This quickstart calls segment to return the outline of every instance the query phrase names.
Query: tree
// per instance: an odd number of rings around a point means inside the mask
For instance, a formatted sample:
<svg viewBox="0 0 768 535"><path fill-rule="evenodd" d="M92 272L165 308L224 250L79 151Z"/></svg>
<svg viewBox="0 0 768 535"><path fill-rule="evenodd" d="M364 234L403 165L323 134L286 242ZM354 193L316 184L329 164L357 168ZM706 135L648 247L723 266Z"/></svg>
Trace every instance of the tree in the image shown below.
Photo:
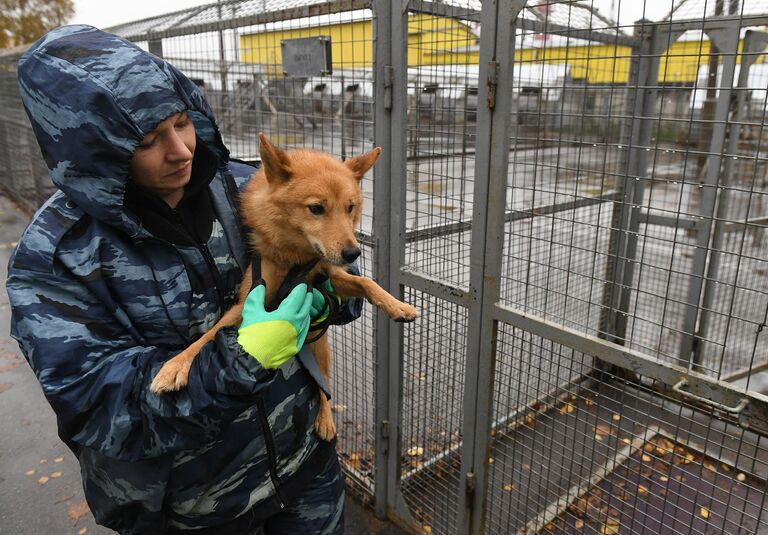
<svg viewBox="0 0 768 535"><path fill-rule="evenodd" d="M50 30L65 23L74 13L74 5L72 0L0 0L0 48L5 48L33 42Z"/></svg>

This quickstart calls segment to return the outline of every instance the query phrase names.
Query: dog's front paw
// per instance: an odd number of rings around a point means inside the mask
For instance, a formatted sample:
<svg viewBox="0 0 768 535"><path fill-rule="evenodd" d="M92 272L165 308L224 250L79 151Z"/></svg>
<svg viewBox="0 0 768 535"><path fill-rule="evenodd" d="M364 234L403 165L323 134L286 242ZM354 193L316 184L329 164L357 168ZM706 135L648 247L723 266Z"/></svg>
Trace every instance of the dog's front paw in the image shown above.
<svg viewBox="0 0 768 535"><path fill-rule="evenodd" d="M418 318L419 312L416 308L406 303L405 303L396 300L393 306L387 307L386 312L394 321L401 322L411 322Z"/></svg>
<svg viewBox="0 0 768 535"><path fill-rule="evenodd" d="M187 385L189 372L191 365L191 360L180 358L177 356L165 363L159 371L151 383L150 390L156 394L180 390Z"/></svg>

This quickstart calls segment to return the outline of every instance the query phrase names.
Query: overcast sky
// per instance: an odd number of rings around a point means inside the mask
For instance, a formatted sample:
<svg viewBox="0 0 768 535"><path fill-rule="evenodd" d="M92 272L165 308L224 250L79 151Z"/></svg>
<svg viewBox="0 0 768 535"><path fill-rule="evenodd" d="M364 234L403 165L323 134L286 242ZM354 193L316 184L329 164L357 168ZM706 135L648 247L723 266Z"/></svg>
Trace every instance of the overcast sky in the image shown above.
<svg viewBox="0 0 768 535"><path fill-rule="evenodd" d="M102 0L75 0L76 14L70 22L74 24L88 24L102 28L196 6L211 3L211 0L137 0L113 1L106 2ZM594 0L593 4L599 11L615 19L618 14L621 24L628 24L644 16L652 20L659 20L670 11L672 0Z"/></svg>

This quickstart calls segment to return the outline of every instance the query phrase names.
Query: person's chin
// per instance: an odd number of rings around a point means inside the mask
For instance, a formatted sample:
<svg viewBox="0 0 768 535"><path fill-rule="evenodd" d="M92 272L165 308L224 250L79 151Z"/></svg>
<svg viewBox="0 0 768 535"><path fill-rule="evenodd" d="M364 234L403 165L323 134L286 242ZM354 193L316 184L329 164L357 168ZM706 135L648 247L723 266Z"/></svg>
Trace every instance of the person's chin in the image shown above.
<svg viewBox="0 0 768 535"><path fill-rule="evenodd" d="M163 179L163 186L169 189L176 189L185 187L189 182L191 178L191 168L180 174L174 174L166 175Z"/></svg>

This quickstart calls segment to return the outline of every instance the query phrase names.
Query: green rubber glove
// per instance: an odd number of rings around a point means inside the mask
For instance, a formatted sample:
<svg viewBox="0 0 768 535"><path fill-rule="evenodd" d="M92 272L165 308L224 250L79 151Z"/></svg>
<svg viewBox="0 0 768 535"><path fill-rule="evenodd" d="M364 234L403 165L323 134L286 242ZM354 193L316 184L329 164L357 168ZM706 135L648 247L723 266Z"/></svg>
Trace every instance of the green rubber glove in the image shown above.
<svg viewBox="0 0 768 535"><path fill-rule="evenodd" d="M297 285L281 303L276 310L269 312L265 310L265 286L263 282L250 291L246 299L242 314L243 321L238 331L238 343L266 369L276 369L299 352L306 338L310 323L310 312L314 296L305 283Z"/></svg>
<svg viewBox="0 0 768 535"><path fill-rule="evenodd" d="M331 311L331 307L326 302L326 300L322 292L316 288L312 288L312 304L310 314L312 321L312 326L320 323L327 319ZM341 304L341 299L336 293L330 281L327 277L320 285L325 292Z"/></svg>

